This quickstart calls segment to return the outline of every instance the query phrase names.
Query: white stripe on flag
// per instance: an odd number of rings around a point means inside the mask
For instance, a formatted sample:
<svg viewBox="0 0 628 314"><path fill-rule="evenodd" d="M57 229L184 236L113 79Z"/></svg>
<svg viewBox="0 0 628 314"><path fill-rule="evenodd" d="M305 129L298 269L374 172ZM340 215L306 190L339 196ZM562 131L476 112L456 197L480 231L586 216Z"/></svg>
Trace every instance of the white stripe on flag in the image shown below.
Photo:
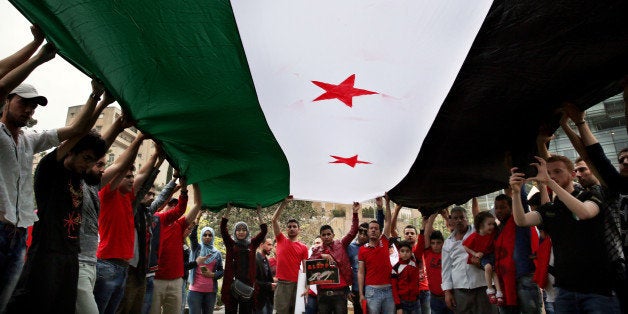
<svg viewBox="0 0 628 314"><path fill-rule="evenodd" d="M291 0L237 0L232 4L260 103L270 127L285 153L290 165L291 194L300 199L320 200L344 203L369 199L393 187L405 176L415 160L427 132L451 86L490 7L491 1L442 0L434 1L404 0L325 0L313 1ZM341 91L334 92L334 85L342 85ZM346 96L351 92L357 93L355 97ZM353 85L350 77L355 74Z"/></svg>

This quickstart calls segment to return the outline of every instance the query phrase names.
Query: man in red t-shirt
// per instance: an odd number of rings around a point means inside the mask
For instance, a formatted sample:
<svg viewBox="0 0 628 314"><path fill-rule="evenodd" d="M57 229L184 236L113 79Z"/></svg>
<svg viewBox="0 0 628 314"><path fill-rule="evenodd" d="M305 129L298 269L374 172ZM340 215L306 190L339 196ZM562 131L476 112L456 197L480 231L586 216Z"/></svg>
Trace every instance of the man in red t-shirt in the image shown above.
<svg viewBox="0 0 628 314"><path fill-rule="evenodd" d="M182 243L184 238L183 235L190 224L193 223L202 205L202 201L199 189L195 183L193 187L194 193L194 207L187 214L183 215L187 206L188 194L185 178L180 177L181 193L175 208L167 211L161 211L154 215L160 219L160 239L158 264L158 268L155 274L153 295L150 313L157 314L162 313L175 313L180 311L183 302L182 297L183 276L184 270ZM172 215L180 217L174 223L170 223Z"/></svg>
<svg viewBox="0 0 628 314"><path fill-rule="evenodd" d="M273 216L272 222L277 244L276 254L277 258L277 269L276 276L278 280L275 291L274 302L274 309L278 314L294 313L298 278L300 266L302 265L302 261L308 259L308 251L307 246L297 240L300 232L300 227L298 221L294 219L288 220L287 227L288 238L281 232L278 221L284 208L286 207L288 202L292 200L292 196L288 196L279 206Z"/></svg>
<svg viewBox="0 0 628 314"><path fill-rule="evenodd" d="M148 177L149 172L141 172L135 177L133 162L145 137L141 133L110 167L105 170L103 177L114 178L98 192L101 205L98 220L100 242L96 254L97 260L97 277L94 289L94 296L100 313L114 313L123 297L129 261L133 256L135 235L134 218L132 203L135 198L135 193Z"/></svg>
<svg viewBox="0 0 628 314"><path fill-rule="evenodd" d="M358 254L358 274L360 301L366 300L369 313L393 313L395 309L391 283L392 266L389 257L389 240L391 225L391 219L390 202L386 194L386 203L384 225L383 232L377 220L369 222L368 234L369 242L360 248ZM381 202L381 198L377 198L375 202Z"/></svg>

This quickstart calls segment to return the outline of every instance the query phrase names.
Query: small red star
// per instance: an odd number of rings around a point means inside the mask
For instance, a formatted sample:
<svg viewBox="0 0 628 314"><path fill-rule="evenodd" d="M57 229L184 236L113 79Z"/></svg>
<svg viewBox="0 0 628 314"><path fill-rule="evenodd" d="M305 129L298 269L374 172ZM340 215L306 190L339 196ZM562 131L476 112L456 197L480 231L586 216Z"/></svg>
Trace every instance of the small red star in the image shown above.
<svg viewBox="0 0 628 314"><path fill-rule="evenodd" d="M354 156L348 158L331 155L330 156L337 160L328 163L343 163L348 165L352 167L353 168L357 164L371 164L371 162L369 162L358 160L358 155L354 155Z"/></svg>
<svg viewBox="0 0 628 314"><path fill-rule="evenodd" d="M316 85L325 90L325 93L319 96L315 99L313 101L325 100L330 99L337 99L345 103L348 107L352 107L352 98L358 96L374 94L379 94L376 92L354 88L355 74L353 74L339 84L337 85L316 81L311 82Z"/></svg>

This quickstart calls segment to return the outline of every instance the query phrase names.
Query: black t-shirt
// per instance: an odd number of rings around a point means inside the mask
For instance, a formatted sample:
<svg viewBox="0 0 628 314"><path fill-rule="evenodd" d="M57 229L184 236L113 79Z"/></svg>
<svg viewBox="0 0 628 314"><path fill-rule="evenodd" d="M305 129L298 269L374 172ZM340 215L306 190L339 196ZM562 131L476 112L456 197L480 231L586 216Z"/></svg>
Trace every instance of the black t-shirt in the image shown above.
<svg viewBox="0 0 628 314"><path fill-rule="evenodd" d="M541 215L542 221L540 228L548 232L552 240L554 255L554 265L552 273L556 278L556 286L570 291L584 293L593 293L607 295L611 293L608 264L603 238L603 216L601 212L593 218L585 220L579 220L566 206L560 199L556 198L555 202L546 204L540 207L538 211ZM595 191L587 191L575 190L572 195L582 201L593 201L602 209L602 196Z"/></svg>
<svg viewBox="0 0 628 314"><path fill-rule="evenodd" d="M41 251L68 254L75 254L80 251L79 236L82 219L83 194L81 177L66 169L63 165L63 160L56 161L56 149L44 157L40 162L36 170L34 178L34 188L39 220L34 226L32 247Z"/></svg>

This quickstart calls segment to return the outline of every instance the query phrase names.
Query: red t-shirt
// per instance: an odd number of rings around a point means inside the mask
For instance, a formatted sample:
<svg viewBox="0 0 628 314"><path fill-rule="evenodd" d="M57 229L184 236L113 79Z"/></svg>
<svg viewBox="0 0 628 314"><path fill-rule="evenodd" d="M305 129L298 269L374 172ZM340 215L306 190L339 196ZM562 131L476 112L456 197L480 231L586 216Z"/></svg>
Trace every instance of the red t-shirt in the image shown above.
<svg viewBox="0 0 628 314"><path fill-rule="evenodd" d="M420 273L419 280L420 291L429 291L429 284L428 279L426 275L426 271L425 262L423 259L423 253L425 249L425 239L423 234L418 235L417 243L413 249L413 253L417 262L417 267Z"/></svg>
<svg viewBox="0 0 628 314"><path fill-rule="evenodd" d="M183 234L188 225L184 215L172 224L168 225L161 224L163 221L160 216L160 244L159 251L158 268L155 274L155 279L170 280L180 278L183 276L184 267L183 262Z"/></svg>
<svg viewBox="0 0 628 314"><path fill-rule="evenodd" d="M120 193L118 189L112 190L109 183L98 192L101 205L98 221L99 238L100 238L96 256L100 259L110 259L114 258L127 260L132 258L134 253L134 242L135 238L134 229L134 221L132 203L135 198L134 191L124 194Z"/></svg>
<svg viewBox="0 0 628 314"><path fill-rule="evenodd" d="M494 234L481 235L477 232L473 232L470 236L465 239L462 244L468 248L476 252L481 252L485 255L494 252ZM471 256L469 253L468 263L471 264Z"/></svg>
<svg viewBox="0 0 628 314"><path fill-rule="evenodd" d="M364 262L365 274L365 285L385 285L391 283L391 279L392 265L390 264L389 241L386 236L382 236L377 246L373 247L368 243L359 248L358 257L359 261Z"/></svg>
<svg viewBox="0 0 628 314"><path fill-rule="evenodd" d="M308 248L302 243L297 241L295 242L285 237L284 233L279 233L276 237L277 246L276 251L277 260L276 277L280 280L292 282L298 282L298 276L302 260L307 260L308 256Z"/></svg>
<svg viewBox="0 0 628 314"><path fill-rule="evenodd" d="M424 258L427 276L429 280L429 289L432 294L443 297L444 293L441 286L442 280L442 257L441 259L442 253L437 253L433 252L431 248L427 248L423 253L423 258Z"/></svg>

